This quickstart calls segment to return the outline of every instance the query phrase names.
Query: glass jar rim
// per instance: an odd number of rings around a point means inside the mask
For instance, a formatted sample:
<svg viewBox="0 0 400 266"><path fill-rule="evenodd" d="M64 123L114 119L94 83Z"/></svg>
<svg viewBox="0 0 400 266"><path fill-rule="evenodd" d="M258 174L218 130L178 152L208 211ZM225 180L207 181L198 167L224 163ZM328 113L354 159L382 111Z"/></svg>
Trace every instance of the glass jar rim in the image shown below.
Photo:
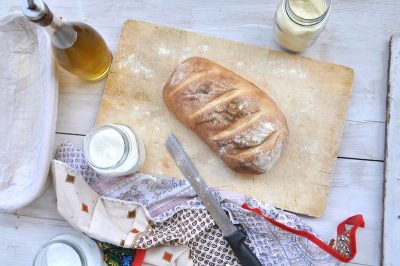
<svg viewBox="0 0 400 266"><path fill-rule="evenodd" d="M36 266L37 261L43 253L45 251L51 246L55 244L63 244L68 246L74 250L77 254L81 263L82 266L87 266L87 262L86 257L80 247L74 243L73 242L61 239L53 239L55 240L51 240L45 244L40 248L35 256L33 262L35 263L32 265ZM64 234L61 234L57 236L60 236Z"/></svg>
<svg viewBox="0 0 400 266"><path fill-rule="evenodd" d="M312 26L317 24L323 21L324 19L328 14L330 10L331 2L331 0L322 0L326 3L326 8L324 12L319 16L314 18L305 18L298 15L293 11L290 5L290 0L283 0L282 3L284 5L284 9L288 17L295 23L302 26Z"/></svg>
<svg viewBox="0 0 400 266"><path fill-rule="evenodd" d="M127 137L125 132L116 125L112 124L102 124L100 125L95 127L88 133L84 139L84 154L85 158L89 165L99 169L105 170L112 169L116 168L120 166L124 163L128 156L130 144L129 138ZM91 139L94 135L100 131L105 129L106 128L110 128L116 131L122 138L124 145L124 150L122 155L120 159L113 165L106 167L104 167L93 162L92 157L89 151L89 143Z"/></svg>

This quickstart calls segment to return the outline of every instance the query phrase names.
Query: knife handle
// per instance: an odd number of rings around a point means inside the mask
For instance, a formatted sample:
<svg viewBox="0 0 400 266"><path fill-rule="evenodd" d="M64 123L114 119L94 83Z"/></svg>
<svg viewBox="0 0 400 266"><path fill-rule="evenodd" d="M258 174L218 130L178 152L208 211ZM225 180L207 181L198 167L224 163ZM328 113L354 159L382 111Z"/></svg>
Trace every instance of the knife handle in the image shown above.
<svg viewBox="0 0 400 266"><path fill-rule="evenodd" d="M237 230L232 234L228 236L225 237L231 248L242 266L261 266L261 264L257 257L255 255L245 243L245 242L247 235L241 230Z"/></svg>

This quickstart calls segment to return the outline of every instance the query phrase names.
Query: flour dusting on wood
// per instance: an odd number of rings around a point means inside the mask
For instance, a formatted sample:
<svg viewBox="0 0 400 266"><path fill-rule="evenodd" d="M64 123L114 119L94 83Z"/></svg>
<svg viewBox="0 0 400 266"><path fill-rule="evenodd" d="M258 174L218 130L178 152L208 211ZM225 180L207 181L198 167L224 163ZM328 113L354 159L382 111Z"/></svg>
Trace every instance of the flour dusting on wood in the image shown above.
<svg viewBox="0 0 400 266"><path fill-rule="evenodd" d="M208 45L200 45L199 47L201 51L206 52L207 52L209 48Z"/></svg>
<svg viewBox="0 0 400 266"><path fill-rule="evenodd" d="M158 55L163 56L168 56L170 55L175 51L170 49L163 43L162 42L158 48L157 53L158 51Z"/></svg>
<svg viewBox="0 0 400 266"><path fill-rule="evenodd" d="M122 70L122 68L127 68L132 72L135 74L139 74L144 76L144 77L148 79L153 77L153 70L148 67L143 65L142 63L135 54L131 54L125 59L120 62L119 61L119 66Z"/></svg>
<svg viewBox="0 0 400 266"><path fill-rule="evenodd" d="M294 68L289 68L283 67L285 68L277 69L273 72L273 73L282 78L286 77L291 78L298 78L302 80L306 80L308 77L307 73L303 70L299 68L298 69Z"/></svg>

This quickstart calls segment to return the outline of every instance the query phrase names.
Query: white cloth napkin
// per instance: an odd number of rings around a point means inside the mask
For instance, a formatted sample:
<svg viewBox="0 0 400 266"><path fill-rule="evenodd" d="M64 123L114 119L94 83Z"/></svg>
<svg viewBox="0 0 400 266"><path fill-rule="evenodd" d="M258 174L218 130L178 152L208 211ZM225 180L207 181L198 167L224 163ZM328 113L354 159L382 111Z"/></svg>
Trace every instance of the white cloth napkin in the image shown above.
<svg viewBox="0 0 400 266"><path fill-rule="evenodd" d="M52 57L50 40L44 31L24 17L21 13L15 12L6 15L0 19L0 136L0 210L10 211L20 208L30 203L42 193L45 187L52 155L55 130L58 90L58 83L56 77L55 67Z"/></svg>

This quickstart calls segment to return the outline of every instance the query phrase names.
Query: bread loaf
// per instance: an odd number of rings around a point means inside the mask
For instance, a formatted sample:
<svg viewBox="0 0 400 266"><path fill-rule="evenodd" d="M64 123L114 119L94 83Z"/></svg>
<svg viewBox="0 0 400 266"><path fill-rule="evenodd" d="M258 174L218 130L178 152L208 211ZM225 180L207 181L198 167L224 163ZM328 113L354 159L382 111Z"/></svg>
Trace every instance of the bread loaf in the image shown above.
<svg viewBox="0 0 400 266"><path fill-rule="evenodd" d="M186 126L192 130L233 170L242 173L261 174L270 169L280 156L282 149L288 143L289 133L286 118L272 99L263 91L255 85L229 70L207 59L198 57L192 57L179 64L163 88L163 99L170 111Z"/></svg>

